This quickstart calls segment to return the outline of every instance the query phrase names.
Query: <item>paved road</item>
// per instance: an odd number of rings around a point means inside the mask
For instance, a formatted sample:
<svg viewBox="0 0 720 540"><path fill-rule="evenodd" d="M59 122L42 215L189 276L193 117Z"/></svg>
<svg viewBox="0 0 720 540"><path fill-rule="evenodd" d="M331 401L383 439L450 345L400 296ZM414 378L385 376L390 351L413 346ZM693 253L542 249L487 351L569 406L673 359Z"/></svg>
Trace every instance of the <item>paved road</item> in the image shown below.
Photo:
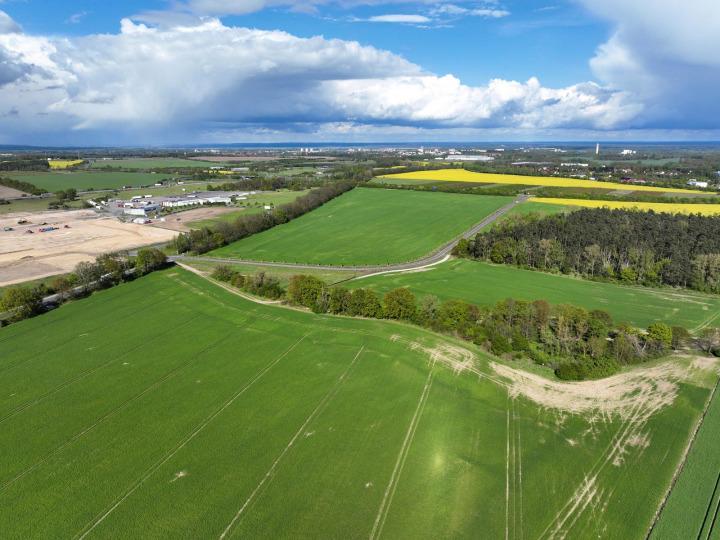
<svg viewBox="0 0 720 540"><path fill-rule="evenodd" d="M423 258L408 262L389 265L368 265L346 266L291 263L258 261L254 260L198 256L192 256L178 255L169 257L170 260L190 262L194 261L213 262L233 264L245 264L280 268L311 269L350 271L360 273L369 273L393 271L416 269L438 263L447 258L456 244L463 238L470 238L474 236L482 229L488 226L507 213L514 207L528 199L528 195L519 195L513 202L506 205L487 216L481 221L466 231Z"/></svg>

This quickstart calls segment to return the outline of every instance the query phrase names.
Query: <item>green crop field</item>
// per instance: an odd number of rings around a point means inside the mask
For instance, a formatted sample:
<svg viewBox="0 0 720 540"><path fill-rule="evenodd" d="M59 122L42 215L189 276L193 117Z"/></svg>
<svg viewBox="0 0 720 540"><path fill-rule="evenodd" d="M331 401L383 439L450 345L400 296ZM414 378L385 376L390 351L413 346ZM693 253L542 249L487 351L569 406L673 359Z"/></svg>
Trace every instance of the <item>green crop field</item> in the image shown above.
<svg viewBox="0 0 720 540"><path fill-rule="evenodd" d="M224 538L235 537L300 538L476 538L644 538L717 375L715 361L694 362L688 356L644 365L599 382L561 383L484 356L475 346L402 324L326 316L253 304L193 274L174 267L69 304L50 313L0 330L0 527L4 538Z"/></svg>
<svg viewBox="0 0 720 540"><path fill-rule="evenodd" d="M566 276L521 269L505 265L494 265L482 262L458 259L419 271L381 275L355 280L344 284L349 287L370 287L383 293L394 288L407 286L417 295L433 294L441 299L460 299L481 305L492 304L507 298L530 300L544 299L554 304L565 303L582 306L588 309L601 309L610 313L617 322L626 322L643 327L653 322L662 321L672 325L682 325L691 330L704 326L720 318L720 297L686 290L655 289L589 281Z"/></svg>
<svg viewBox="0 0 720 540"><path fill-rule="evenodd" d="M384 264L408 261L426 255L469 228L489 214L512 201L510 197L472 196L453 194L358 188L337 198L321 207L290 222L211 252L215 256L257 260L331 264Z"/></svg>
<svg viewBox="0 0 720 540"><path fill-rule="evenodd" d="M107 168L140 169L164 169L168 168L175 169L202 168L208 168L214 166L223 166L227 164L205 161L176 158L124 158L122 159L114 159L96 160L91 163L91 168Z"/></svg>
<svg viewBox="0 0 720 540"><path fill-rule="evenodd" d="M78 190L90 190L115 189L124 186L137 186L150 185L170 177L166 174L141 173L133 172L128 173L120 172L111 172L79 171L77 172L53 172L31 173L9 173L5 175L11 178L31 183L37 187L52 192L74 188Z"/></svg>
<svg viewBox="0 0 720 540"><path fill-rule="evenodd" d="M708 540L720 540L720 451L718 444L720 437L720 394L716 391L689 454L686 462L651 537L656 540L669 540L679 538L694 538Z"/></svg>

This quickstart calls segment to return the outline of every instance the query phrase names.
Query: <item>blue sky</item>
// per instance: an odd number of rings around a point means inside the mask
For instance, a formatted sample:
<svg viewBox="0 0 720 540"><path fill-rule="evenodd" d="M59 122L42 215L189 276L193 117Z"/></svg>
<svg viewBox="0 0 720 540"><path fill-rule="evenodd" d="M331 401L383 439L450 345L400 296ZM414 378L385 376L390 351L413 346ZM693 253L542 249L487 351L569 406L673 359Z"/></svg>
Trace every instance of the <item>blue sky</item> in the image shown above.
<svg viewBox="0 0 720 540"><path fill-rule="evenodd" d="M695 0L684 7L671 0L474 1L347 0L126 0L122 2L27 0L0 0L0 142L43 143L100 141L104 144L302 140L381 140L668 139L717 138L720 108L715 97L720 77L719 43L720 8L714 0Z"/></svg>

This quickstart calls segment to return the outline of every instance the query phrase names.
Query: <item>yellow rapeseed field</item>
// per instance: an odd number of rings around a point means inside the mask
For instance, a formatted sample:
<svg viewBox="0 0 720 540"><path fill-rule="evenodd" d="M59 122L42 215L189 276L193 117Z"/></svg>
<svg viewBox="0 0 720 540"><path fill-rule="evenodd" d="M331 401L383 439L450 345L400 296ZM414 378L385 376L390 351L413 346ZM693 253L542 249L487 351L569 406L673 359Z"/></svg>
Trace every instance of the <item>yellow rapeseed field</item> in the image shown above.
<svg viewBox="0 0 720 540"><path fill-rule="evenodd" d="M593 208L628 209L633 209L645 211L652 210L656 212L679 214L691 214L714 215L720 214L720 204L681 204L646 202L618 201L553 198L531 198L527 204L542 203L548 204L574 206Z"/></svg>
<svg viewBox="0 0 720 540"><path fill-rule="evenodd" d="M85 161L78 158L78 160L50 160L48 161L50 169L65 169L74 167L81 164Z"/></svg>
<svg viewBox="0 0 720 540"><path fill-rule="evenodd" d="M646 186L640 186L580 179L574 178L528 176L488 173L481 173L473 172L462 169L441 169L391 174L379 178L418 180L430 180L460 182L527 185L550 187L593 188L616 190L685 193L697 193L699 191L676 188L666 188Z"/></svg>

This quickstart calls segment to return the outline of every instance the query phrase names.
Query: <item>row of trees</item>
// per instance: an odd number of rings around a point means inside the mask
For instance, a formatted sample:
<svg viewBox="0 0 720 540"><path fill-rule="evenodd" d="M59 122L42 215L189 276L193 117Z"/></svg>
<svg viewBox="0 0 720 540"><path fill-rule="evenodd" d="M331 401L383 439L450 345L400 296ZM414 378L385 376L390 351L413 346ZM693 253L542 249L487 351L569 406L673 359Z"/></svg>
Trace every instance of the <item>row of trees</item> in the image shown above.
<svg viewBox="0 0 720 540"><path fill-rule="evenodd" d="M273 293L273 299L284 295L289 303L308 308L314 312L360 317L402 320L471 341L496 355L519 358L524 357L553 368L559 377L573 380L606 376L616 371L623 365L632 364L656 357L689 344L691 337L686 329L657 322L643 330L624 324L616 324L608 313L600 310L591 311L571 305L551 305L543 300L531 302L508 299L490 307L481 307L458 300L440 301L432 294L418 300L408 288L398 288L381 296L371 289L349 289L329 285L315 276L298 275L291 277L286 291ZM214 277L252 293L248 278L221 265L214 271ZM707 350L717 350L720 346L720 330L707 335Z"/></svg>
<svg viewBox="0 0 720 540"><path fill-rule="evenodd" d="M245 275L239 272L232 270L229 266L221 265L215 268L211 276L220 281L228 283L234 287L254 295L272 299L280 299L285 293L285 291L276 277L269 275L264 272L259 272L253 275Z"/></svg>
<svg viewBox="0 0 720 540"><path fill-rule="evenodd" d="M46 190L36 187L35 185L25 181L21 181L9 178L0 177L0 185L18 190L27 193L34 195L40 195L47 192Z"/></svg>
<svg viewBox="0 0 720 540"><path fill-rule="evenodd" d="M57 303L61 303L75 297L81 297L96 289L108 288L167 266L167 256L161 251L154 248L140 249L135 258L130 258L126 252L119 252L99 255L94 261L81 262L76 265L72 273L58 277L47 284L11 287L5 290L0 299L0 313L6 312L6 322L16 322L40 314L53 305L44 303L44 298L57 294Z"/></svg>
<svg viewBox="0 0 720 540"><path fill-rule="evenodd" d="M340 195L354 188L355 184L348 182L338 182L314 189L292 202L277 207L270 211L259 214L241 216L232 222L219 222L211 228L206 227L181 234L174 239L174 247L178 253L192 252L200 254L263 231L296 218L322 205Z"/></svg>
<svg viewBox="0 0 720 540"><path fill-rule="evenodd" d="M536 216L518 216L499 225L488 232L478 234L473 240L460 243L455 250L456 255L486 260L496 263L513 264L547 271L577 274L587 277L617 280L648 285L666 285L688 287L710 292L720 292L720 218L700 215L677 215L601 208L580 210L567 214L552 215L543 218Z"/></svg>

